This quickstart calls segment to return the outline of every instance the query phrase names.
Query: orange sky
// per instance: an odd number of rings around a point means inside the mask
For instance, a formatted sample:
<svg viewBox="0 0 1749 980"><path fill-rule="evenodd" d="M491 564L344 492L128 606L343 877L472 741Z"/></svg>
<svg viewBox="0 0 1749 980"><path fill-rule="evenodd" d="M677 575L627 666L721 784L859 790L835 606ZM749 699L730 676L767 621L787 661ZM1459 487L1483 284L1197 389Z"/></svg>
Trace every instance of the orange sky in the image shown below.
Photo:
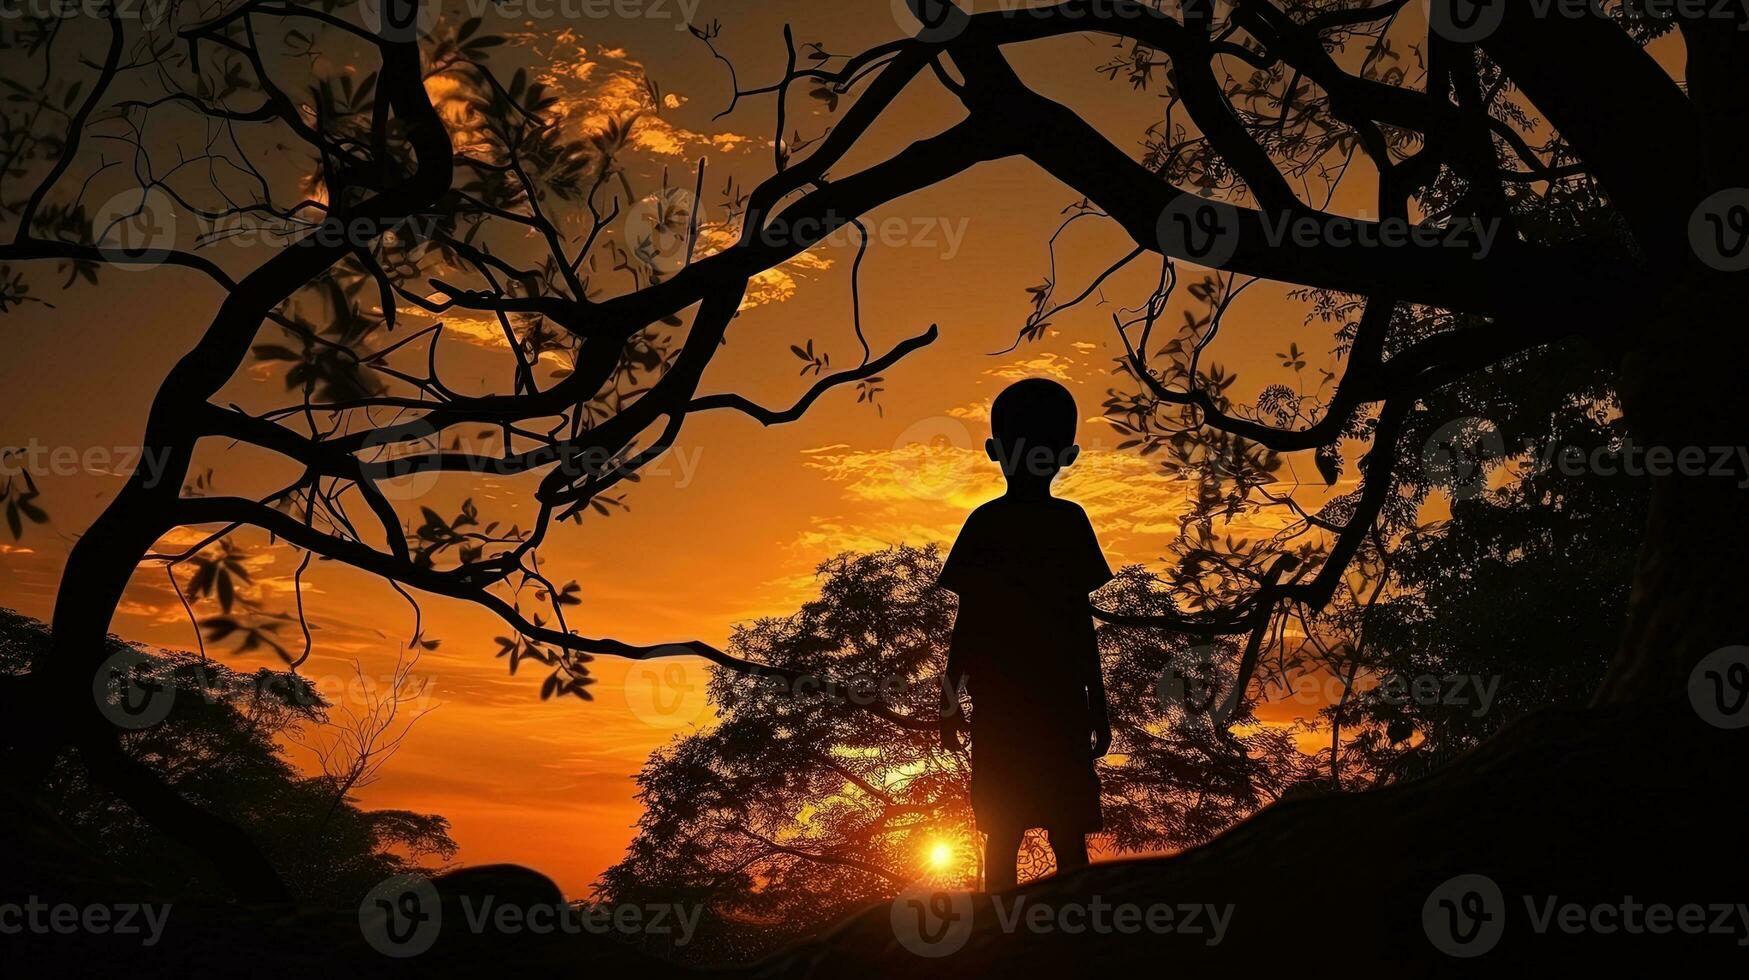
<svg viewBox="0 0 1749 980"><path fill-rule="evenodd" d="M864 320L876 353L936 322L943 337L886 374L881 416L841 387L799 423L769 430L730 412L694 416L677 448L631 490L630 511L556 528L543 551L551 578L581 582L584 602L571 613L579 631L643 642L696 638L723 643L737 621L789 611L811 592L814 565L841 550L950 541L965 513L1000 486L979 452L988 400L1010 380L1041 374L1064 380L1082 403L1084 455L1060 489L1087 508L1113 563L1158 561L1184 507L1181 487L1160 477L1154 463L1112 450L1118 440L1097 418L1117 350L1109 314L1142 298L1148 270L1115 279L1099 303L1060 317L1048 337L1003 355L1030 308L1024 290L1046 274L1046 241L1075 197L1021 161L987 165L865 217L885 237L864 265ZM539 671L508 677L491 638L506 631L487 613L461 603L425 600L426 634L444 642L420 662L435 704L379 782L360 793L365 804L428 810L449 817L466 863L513 861L543 869L574 895L620 856L638 812L630 776L677 729L627 698L624 664L598 659L594 703L538 700ZM92 449L133 445L151 395L170 364L204 328L217 296L194 274L159 270L106 273L102 286L49 295L57 308L28 307L6 318L0 389L7 392L0 444ZM527 32L497 63L543 65L577 110L567 125L589 126L592 111L636 98L640 68L660 83L672 106L640 132L642 189L667 165L675 182L690 186L692 160L709 157L705 221L720 219L715 189L731 174L749 185L770 171L770 101L745 102L733 117L711 121L727 100L727 75L672 19L510 23L498 29ZM848 269L854 250L841 242L821 247L762 280L705 380L704 391L737 390L768 404L787 404L809 384L788 345L810 340L844 366L861 353L850 331ZM306 674L343 679L357 657L368 674L385 675L412 628L411 611L389 586L326 562L308 572L306 597L319 640ZM898 34L888 1L736 3L704 0L701 15L726 22L720 48L734 56L744 84L761 84L782 69L782 23L843 53ZM118 476L81 470L41 480L54 525L0 544L0 602L46 620L68 545L119 487ZM1135 146L1160 101L1093 72L1115 53L1108 43L1072 38L1012 50L1016 66L1039 91L1075 105L1121 146ZM1296 341L1315 369L1338 370L1327 325L1304 323L1304 311L1273 286L1255 288L1210 353L1242 377L1234 395L1246 399L1267 382L1289 380L1273 353ZM925 78L839 170L848 172L956 120L956 104ZM123 637L187 647L193 635L156 565L142 571L112 628ZM530 481L446 480L400 506L450 512L469 495L493 518L528 521ZM1117 231L1082 222L1066 241L1059 282L1076 287L1129 249ZM484 339L448 345L441 367L454 384L504 377L505 353ZM219 445L205 451L225 494L268 488L270 471ZM280 380L252 367L223 396L253 409L287 401ZM294 561L244 533L267 589L283 591ZM806 134L818 133L830 116L798 95L790 119ZM220 261L238 268L260 258L234 246ZM1308 458L1294 463L1316 485ZM270 665L254 654L237 667Z"/></svg>

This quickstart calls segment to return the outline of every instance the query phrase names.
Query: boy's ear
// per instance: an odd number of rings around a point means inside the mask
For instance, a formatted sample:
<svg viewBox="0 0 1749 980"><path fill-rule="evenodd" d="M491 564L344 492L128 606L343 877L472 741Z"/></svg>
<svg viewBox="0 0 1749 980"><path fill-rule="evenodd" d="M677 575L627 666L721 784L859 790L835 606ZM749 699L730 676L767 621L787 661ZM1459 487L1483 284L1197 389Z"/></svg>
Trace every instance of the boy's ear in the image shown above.
<svg viewBox="0 0 1749 980"><path fill-rule="evenodd" d="M1078 458L1081 448L1077 445L1071 445L1062 453L1062 468L1066 468L1072 465Z"/></svg>
<svg viewBox="0 0 1749 980"><path fill-rule="evenodd" d="M985 442L984 446L987 457L994 462L1001 462L1001 453L999 443L993 438L988 438Z"/></svg>

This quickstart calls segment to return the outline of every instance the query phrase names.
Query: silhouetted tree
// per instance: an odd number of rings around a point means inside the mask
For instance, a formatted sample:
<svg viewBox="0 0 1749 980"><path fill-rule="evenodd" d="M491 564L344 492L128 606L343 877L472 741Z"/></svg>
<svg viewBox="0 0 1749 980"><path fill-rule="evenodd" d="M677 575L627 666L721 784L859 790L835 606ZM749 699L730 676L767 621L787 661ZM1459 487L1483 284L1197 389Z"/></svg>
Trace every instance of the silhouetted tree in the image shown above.
<svg viewBox="0 0 1749 980"><path fill-rule="evenodd" d="M1734 446L1744 428L1744 362L1717 329L1743 307L1735 265L1749 208L1725 192L1749 182L1749 38L1740 12L1693 4L1656 19L1628 3L1573 18L1533 4L1487 4L1485 30L1426 29L1403 0L1189 1L1173 11L1127 0L1078 0L970 14L946 0L908 0L922 28L848 57L816 45L777 82L733 93L785 103L800 82L825 93L836 118L823 137L774 134L774 175L746 193L733 243L700 256L693 221L663 210L662 228L686 226L677 263L657 263L652 246L603 242L606 219L636 195L614 196L627 121L585 143L550 126L545 93L523 77L500 83L482 63L496 40L470 21L417 39L415 0L374 7L243 1L215 10L184 2L136 32L109 8L106 39L76 45L55 20L8 23L5 47L47 60L46 81L10 110L8 220L0 270L6 306L41 298L14 269L28 260L59 260L68 278L91 278L107 263L153 261L202 272L223 296L204 336L173 367L151 406L142 443L164 466L131 479L70 554L55 609L55 650L6 691L7 744L24 774L39 779L59 745L76 744L94 778L184 841L218 841L237 885L271 895L273 872L248 841L130 761L86 694L116 602L141 560L184 562L205 549L152 556L153 544L174 527L259 528L309 555L345 562L422 592L483 604L513 625L513 645L552 669L543 692L586 695L588 656L692 653L755 675L775 672L696 643L649 649L575 632L535 556L552 522L612 507L611 492L673 441L691 412L732 409L769 424L792 420L833 385L871 378L934 336L933 330L819 382L788 410L697 390L754 274L809 248L868 209L997 159L1024 157L1086 198L1075 216L1115 220L1137 245L1112 268L1161 254L1157 290L1116 320L1138 401L1125 407L1140 440L1168 444L1200 481L1185 608L1126 620L1206 637L1244 636L1220 715L1239 720L1258 665L1288 616L1327 607L1380 527L1404 527L1417 501L1399 491L1418 450L1450 420L1428 416L1426 398L1463 377L1563 338L1579 337L1621 366L1625 429L1643 446ZM1737 561L1749 543L1749 507L1738 460L1722 478L1655 477L1624 637L1596 698L1632 705L1678 699L1700 657L1741 637ZM279 231L289 244L237 277L194 250L118 248L81 208L74 168L90 133L113 126L144 181L186 213L255 221ZM1342 370L1309 390L1270 388L1256 406L1234 404L1230 378L1200 362L1245 280L1299 284L1337 326ZM1110 71L1164 109L1141 158L1020 80L1004 51L1025 42L1086 33L1117 40ZM470 510L407 521L382 490L406 473L541 472L535 523L508 529ZM502 391L464 394L430 371L441 330L381 341L401 310L473 310L497 319L517 357ZM1330 484L1357 455L1359 485L1271 540L1226 540L1211 524L1265 496L1283 454L1303 453ZM234 441L291 460L303 474L266 499L183 493L201 439ZM937 83L965 107L962 119L864 170L838 172L851 150L906 89ZM185 168L234 174L219 201L194 202L148 163L147 116L168 111L225 134ZM214 401L251 354L287 365L299 402L259 416ZM1192 316L1170 328L1180 259L1221 270L1212 287L1190 286ZM1345 174L1366 171L1375 218L1349 219L1330 205ZM1022 333L1038 337L1059 311L1099 292L1096 282L1060 301L1045 281ZM273 187L257 162L278 138L314 160ZM462 87L466 122L445 124L425 85L438 74ZM1675 81L1643 45L1679 31L1688 77ZM306 56L318 43L334 62L378 66L357 77L327 76ZM494 235L532 237L547 253L531 260L493 248ZM555 349L571 362L565 377L544 386L531 365ZM598 249L628 289L596 299ZM492 450L458 449L457 434L495 432ZM524 591L553 617L543 622L517 604ZM714 51L722 28L693 25ZM285 335L288 346L259 343L264 327ZM1563 222L1568 202L1601 205ZM561 227L558 206L588 215Z"/></svg>
<svg viewBox="0 0 1749 980"><path fill-rule="evenodd" d="M323 730L315 733L296 732L291 737L315 755L324 775L333 787L332 803L314 832L320 833L350 793L374 784L416 725L432 707L423 703L430 695L432 680L412 674L419 660L417 651L399 658L387 678L373 682L358 662L354 662L354 687L359 702L340 705Z"/></svg>
<svg viewBox="0 0 1749 980"><path fill-rule="evenodd" d="M105 646L109 658L124 658L130 679L116 688L114 708L129 696L168 696L162 718L121 736L122 750L177 791L254 835L298 900L346 908L386 876L422 870L421 860L447 861L457 851L444 817L402 810L366 810L359 807L334 775L303 776L287 757L281 739L314 736L329 724L335 707L309 679L289 671L238 672L189 652L157 651L111 637ZM42 801L94 852L105 855L118 872L177 894L222 894L225 884L197 854L191 854L90 778L75 754L59 754L42 789ZM20 675L51 641L46 625L0 608L0 676Z"/></svg>
<svg viewBox="0 0 1749 980"><path fill-rule="evenodd" d="M1012 121L1015 149L1087 197L1068 220L1100 214L1119 222L1139 246L1097 279L1163 249L1157 289L1115 318L1133 388L1106 407L1143 449L1161 451L1199 487L1179 548L1187 614L1163 625L1252 636L1230 700L1246 698L1258 661L1288 621L1329 606L1356 561L1415 525L1432 463L1455 468L1491 433L1432 410L1431 396L1466 377L1563 339L1577 339L1621 371L1624 430L1643 447L1733 447L1741 427L1740 364L1717 351L1710 325L1737 301L1734 233L1749 222L1749 207L1726 191L1744 183L1749 156L1738 84L1748 62L1739 13L1650 17L1633 4L1607 5L1576 18L1494 3L1459 31L1446 4L1431 5L1435 31L1407 15L1408 4L1239 2L1231 5L1189 2L1170 12L1133 4L1067 3L1024 13L937 17L966 79L961 94L975 117ZM1598 697L1609 702L1681 699L1693 664L1737 636L1725 579L1745 521L1741 461L1710 477L1656 476L1627 630ZM1064 106L1026 90L1001 58L1002 44L1093 29L1120 39L1108 75L1168 96L1166 119L1150 128L1139 164ZM1297 285L1318 319L1333 324L1342 368L1311 384L1269 385L1252 404L1233 397L1233 378L1204 355L1243 292L1262 279ZM1310 513L1272 492L1290 454L1302 454L1328 485L1359 455L1358 486ZM1035 289L1025 337L1097 291L1046 281ZM1222 537L1215 526L1235 516L1281 505L1294 511L1285 530L1266 539ZM1687 47L1687 87L1672 79L1643 46L1676 30ZM1341 191L1366 197L1376 218L1348 218L1328 205ZM1418 243L1386 240L1390 228L1440 231ZM1175 257L1217 269L1213 277L1182 278ZM1304 353L1288 346L1283 366L1303 375ZM1687 533L1697 513L1724 538Z"/></svg>
<svg viewBox="0 0 1749 980"><path fill-rule="evenodd" d="M240 598L234 532L252 527L301 552L296 585L313 558L345 562L421 592L480 603L514 628L512 667L534 661L548 670L541 694L587 697L591 656L726 655L699 642L643 648L574 631L565 613L577 590L546 580L537 553L552 524L624 506L615 489L671 447L692 412L737 410L767 425L792 421L832 388L868 380L936 337L934 327L838 372L824 369L794 405L772 410L735 394L698 390L754 275L809 248L872 207L970 166L972 154L935 140L861 172L825 179L916 68L877 83L804 158L780 139L774 176L748 191L729 186L736 222L707 247L696 209L706 162L696 164L692 199L668 185L635 192L626 159L635 124L665 101L652 81L644 108L617 115L597 134L562 126L555 96L521 69L502 81L485 62L505 42L480 20L436 21L436 4L409 0L292 5L263 0L215 5L169 2L142 20L101 2L83 19L31 11L0 24L0 47L43 72L40 91L13 84L0 204L10 224L0 255L7 307L43 299L18 268L30 260L58 261L68 280L95 280L113 265L161 265L200 272L219 298L202 338L179 359L152 402L141 443L147 459L70 552L56 601L53 651L5 688L8 764L24 783L42 780L59 746L77 744L91 777L186 845L206 844L240 892L271 899L284 893L256 845L129 758L89 697L110 618L133 571L144 562L184 572L209 640L280 653L295 668L310 650L279 635L303 614L255 607ZM540 474L533 523L511 526L464 503L452 517L427 506L406 516L390 501L399 480ZM443 315L483 315L500 325L511 355L501 387L473 394L440 377ZM197 444L215 439L282 458L301 472L261 498L219 494L212 472L195 469ZM256 413L214 399L252 361L284 371L291 404ZM111 144L128 160L134 192L113 215L85 200L111 166ZM185 233L193 224L266 239L219 262ZM846 87L882 59L816 59L803 74ZM29 481L3 488L13 529L44 512ZM167 166L160 137L217 132ZM154 545L179 526L208 529L194 546L154 553ZM392 337L397 325L416 315L439 322ZM450 91L441 114L431 92Z"/></svg>
<svg viewBox="0 0 1749 980"><path fill-rule="evenodd" d="M676 954L703 961L745 960L821 929L873 900L889 899L917 879L976 888L981 847L973 831L966 755L941 751L936 734L845 712L807 682L776 686L722 667L714 668L709 691L718 715L704 731L681 736L654 755L638 778L644 811L626 858L603 875L601 890L614 901L684 902L706 910L700 936ZM1120 852L1160 852L1199 844L1274 798L1310 768L1286 727L1254 727L1236 740L1159 681L1173 660L1230 661L1211 648L1200 658L1159 631L1107 624L1098 635L1112 702L1113 756L1101 765L1108 847ZM804 678L837 678L849 684L857 700L905 716L933 710L956 605L951 594L933 586L941 565L935 550L900 547L874 554L844 554L820 566L819 595L789 617L764 619L736 630L730 649L739 656L798 671ZM1152 613L1167 605L1159 583L1133 566L1099 594L1102 601L1133 615ZM1021 873L1028 878L1048 871L1051 857L1042 840L1029 838Z"/></svg>
<svg viewBox="0 0 1749 980"><path fill-rule="evenodd" d="M1325 718L1345 730L1340 771L1374 784L1420 776L1531 711L1550 706L1583 706L1602 678L1623 629L1646 504L1645 474L1590 465L1604 454L1620 455L1626 439L1618 402L1594 359L1579 351L1558 349L1521 360L1475 384L1450 388L1438 396L1442 408L1463 417L1502 417L1501 438L1512 440L1500 461L1514 476L1496 488L1478 485L1473 496L1455 503L1451 517L1410 533L1389 557L1391 588L1388 598L1353 606L1335 620L1356 626L1330 638L1340 654L1322 669L1359 681L1345 698L1323 711ZM1473 678L1490 688L1485 705L1473 681L1457 687L1451 677ZM1414 678L1426 682L1418 693L1409 688Z"/></svg>

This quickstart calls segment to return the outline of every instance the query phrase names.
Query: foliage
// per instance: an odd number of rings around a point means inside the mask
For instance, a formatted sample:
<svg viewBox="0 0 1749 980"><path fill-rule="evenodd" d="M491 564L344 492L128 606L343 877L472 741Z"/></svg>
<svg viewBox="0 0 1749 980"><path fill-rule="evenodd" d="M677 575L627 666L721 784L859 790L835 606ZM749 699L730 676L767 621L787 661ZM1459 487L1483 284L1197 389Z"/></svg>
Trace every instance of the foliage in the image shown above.
<svg viewBox="0 0 1749 980"><path fill-rule="evenodd" d="M1510 721L1540 707L1585 704L1620 642L1647 503L1646 475L1623 472L1604 455L1624 449L1627 434L1607 379L1581 351L1559 350L1520 362L1446 395L1453 413L1509 418L1501 427L1512 479L1453 505L1451 517L1410 534L1389 558L1393 586L1387 600L1360 612L1365 625L1363 669L1373 678L1472 677L1497 687L1485 708L1473 690L1416 698L1363 682L1340 716L1352 732L1342 747L1342 768L1379 783L1420 775L1476 744ZM1498 416L1504 404L1519 407L1513 416Z"/></svg>
<svg viewBox="0 0 1749 980"><path fill-rule="evenodd" d="M145 21L102 1L74 19L29 10L0 24L0 47L41 69L40 89L7 78L0 100L0 169L15 178L0 193L0 310L43 301L40 259L59 263L63 288L99 282L115 266L178 266L201 273L229 297L207 327L200 356L160 391L144 443L176 463L161 481L131 480L118 497L120 511L156 500L163 526L221 525L199 549L148 557L187 577L186 596L209 641L301 661L275 634L306 612L267 609L237 592L243 541L260 535L300 559L348 560L422 591L477 601L509 622L517 645L548 668L539 691L588 699L590 655L624 648L573 632L565 616L576 590L545 580L538 551L553 523L607 517L630 508L618 486L672 444L696 399L704 366L723 344L751 278L816 243L763 230L781 199L786 219L832 232L834 198L823 192L828 159L800 161L761 184L755 200L726 179L721 223L703 219L704 159L680 182L639 139L675 101L650 77L603 110L554 79L497 11L466 11L438 0L411 3L417 29L395 30L378 3L350 0L301 5L167 0ZM261 497L223 496L207 473L182 493L231 516L178 511L173 500L197 441L219 437L303 464L303 476ZM532 521L493 520L467 497L458 514L391 504L417 495L395 481L441 473L456 479L542 474ZM857 401L880 413L880 369L934 338L929 334L839 370L812 336L802 340L815 390L857 384ZM478 345L457 322L502 336L497 380L453 385L439 370ZM0 502L13 538L48 515L29 474L0 483ZM287 397L262 411L209 400L230 380L246 375ZM848 95L849 70L815 44L808 61L825 89ZM711 406L762 412L742 398ZM790 152L817 144L796 132Z"/></svg>
<svg viewBox="0 0 1749 980"><path fill-rule="evenodd" d="M143 683L174 686L176 693L169 712L159 723L123 735L124 750L186 796L244 828L269 855L296 897L311 904L346 907L387 876L419 869L421 860L448 861L456 851L445 817L405 810L365 810L345 794L339 775L302 776L286 757L283 740L325 727L333 707L307 678L288 671L239 672L186 652L157 651L111 637L109 654L132 653L144 658L134 675ZM173 894L218 893L220 885L204 862L191 857L107 791L91 783L75 752L62 753L41 792L44 803L122 874L156 884ZM0 608L0 674L19 675L51 637L45 624Z"/></svg>

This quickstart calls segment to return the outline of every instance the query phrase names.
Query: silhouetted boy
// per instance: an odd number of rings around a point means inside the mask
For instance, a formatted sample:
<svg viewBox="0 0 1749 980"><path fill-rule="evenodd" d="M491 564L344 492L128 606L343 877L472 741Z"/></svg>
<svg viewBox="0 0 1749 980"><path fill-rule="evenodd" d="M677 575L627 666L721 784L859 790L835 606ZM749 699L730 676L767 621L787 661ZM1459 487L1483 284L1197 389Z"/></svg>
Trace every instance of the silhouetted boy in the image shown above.
<svg viewBox="0 0 1749 980"><path fill-rule="evenodd" d="M1093 763L1110 747L1109 721L1088 596L1113 577L1085 512L1075 503L1050 496L1051 481L1080 453L1074 441L1078 415L1072 395L1062 386L1046 379L1028 379L1004 389L993 404L988 456L1003 467L1008 492L976 509L967 519L938 579L960 599L943 688L941 738L944 749L958 749L957 731L965 727L956 693L963 679L971 700L972 802L978 829L986 834L986 891L998 891L1015 885L1018 846L1027 828L1045 827L1060 871L1087 864L1085 834L1101 829L1100 787Z"/></svg>

